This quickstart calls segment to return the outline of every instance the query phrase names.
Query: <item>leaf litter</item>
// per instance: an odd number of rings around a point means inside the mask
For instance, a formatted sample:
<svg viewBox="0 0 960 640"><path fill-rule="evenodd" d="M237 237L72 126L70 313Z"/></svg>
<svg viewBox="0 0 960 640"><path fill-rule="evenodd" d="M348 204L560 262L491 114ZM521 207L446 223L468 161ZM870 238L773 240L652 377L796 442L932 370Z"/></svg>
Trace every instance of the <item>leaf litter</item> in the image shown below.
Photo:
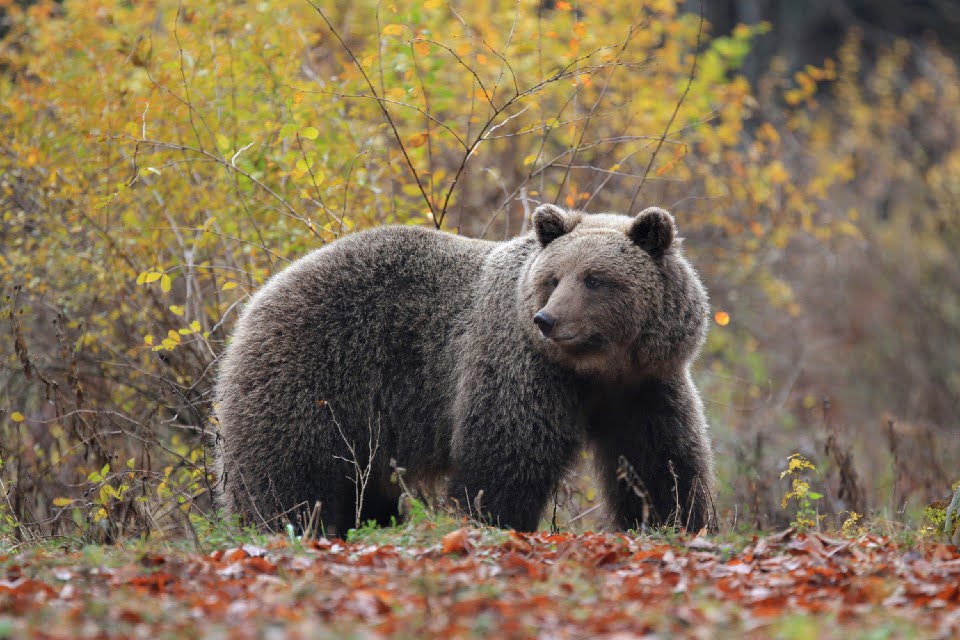
<svg viewBox="0 0 960 640"><path fill-rule="evenodd" d="M476 638L630 638L671 634L686 637L857 637L879 633L884 637L956 637L960 630L960 554L955 546L932 543L904 549L888 538L867 535L856 540L788 531L734 545L702 537L667 540L618 534L508 533L491 542L477 529L461 527L429 546L376 545L321 539L299 545L278 537L264 547L248 544L207 553L117 551L108 563L101 554L93 566L83 553L57 554L39 549L0 558L0 637L45 639L163 637L190 638L331 637Z"/></svg>

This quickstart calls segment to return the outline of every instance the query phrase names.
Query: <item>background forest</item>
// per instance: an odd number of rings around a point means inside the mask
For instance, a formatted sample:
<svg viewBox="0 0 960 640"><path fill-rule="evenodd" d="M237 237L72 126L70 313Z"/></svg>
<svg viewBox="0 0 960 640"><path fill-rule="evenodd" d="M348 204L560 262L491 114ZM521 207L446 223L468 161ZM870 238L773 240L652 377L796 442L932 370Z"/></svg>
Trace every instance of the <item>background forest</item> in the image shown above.
<svg viewBox="0 0 960 640"><path fill-rule="evenodd" d="M948 496L960 475L960 260L960 75L956 62L956 6L931 2L902 15L884 3L812 3L803 16L792 16L789 3L650 0L642 3L384 1L152 2L84 1L17 3L0 0L0 334L0 545L59 535L91 542L201 534L216 525L205 445L210 433L211 386L218 358L239 310L253 291L290 261L351 231L387 223L431 226L475 237L508 238L525 231L529 212L542 201L594 211L634 212L653 204L672 210L711 295L714 315L709 341L695 369L713 430L720 475L719 520L722 531L779 528L805 515L812 526L838 527L855 514L886 529L923 528L927 504ZM601 525L593 480L585 470L571 476L558 500L560 529L577 532ZM780 476L794 453L816 466Z"/></svg>

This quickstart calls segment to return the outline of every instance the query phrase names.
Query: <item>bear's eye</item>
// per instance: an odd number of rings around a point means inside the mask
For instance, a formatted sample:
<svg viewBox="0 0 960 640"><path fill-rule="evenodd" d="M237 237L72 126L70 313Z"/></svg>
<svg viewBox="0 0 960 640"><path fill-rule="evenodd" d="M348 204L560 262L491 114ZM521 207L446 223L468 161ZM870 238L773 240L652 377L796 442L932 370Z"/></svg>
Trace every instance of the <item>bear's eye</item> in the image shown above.
<svg viewBox="0 0 960 640"><path fill-rule="evenodd" d="M592 275L587 275L584 280L584 285L589 289L595 289L601 286L602 281L596 277Z"/></svg>
<svg viewBox="0 0 960 640"><path fill-rule="evenodd" d="M550 288L555 289L559 284L559 279L556 277L551 277L548 281Z"/></svg>

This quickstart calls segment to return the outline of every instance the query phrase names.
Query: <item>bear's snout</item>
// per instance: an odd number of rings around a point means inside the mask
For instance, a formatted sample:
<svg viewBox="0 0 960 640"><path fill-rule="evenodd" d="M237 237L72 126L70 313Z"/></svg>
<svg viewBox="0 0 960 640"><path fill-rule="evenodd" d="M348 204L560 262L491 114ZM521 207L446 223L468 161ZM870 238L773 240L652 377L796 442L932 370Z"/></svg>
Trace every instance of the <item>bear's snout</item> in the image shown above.
<svg viewBox="0 0 960 640"><path fill-rule="evenodd" d="M549 336L553 330L556 324L556 319L544 310L540 310L536 314L533 319L534 322L545 337Z"/></svg>

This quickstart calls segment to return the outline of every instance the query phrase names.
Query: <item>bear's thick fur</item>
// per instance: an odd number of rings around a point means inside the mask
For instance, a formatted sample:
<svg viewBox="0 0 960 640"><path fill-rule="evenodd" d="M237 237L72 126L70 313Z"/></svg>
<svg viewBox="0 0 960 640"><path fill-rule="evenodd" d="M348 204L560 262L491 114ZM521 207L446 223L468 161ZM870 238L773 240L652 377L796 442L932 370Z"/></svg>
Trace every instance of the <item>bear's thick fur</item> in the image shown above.
<svg viewBox="0 0 960 640"><path fill-rule="evenodd" d="M391 481L391 460L404 469L407 483L449 478L446 495L478 507L491 523L533 531L558 483L584 445L594 446L598 478L617 527L678 522L693 531L708 525L714 482L711 444L699 396L688 371L705 338L708 319L707 293L680 249L671 215L654 207L635 216L586 214L545 204L534 211L532 232L507 242L486 242L419 228L385 227L350 235L304 257L270 280L250 301L223 356L215 392L222 507L260 525L274 526L319 504L324 530L342 535L355 524L357 470L368 471L360 519L385 523L398 514L399 485Z"/></svg>

